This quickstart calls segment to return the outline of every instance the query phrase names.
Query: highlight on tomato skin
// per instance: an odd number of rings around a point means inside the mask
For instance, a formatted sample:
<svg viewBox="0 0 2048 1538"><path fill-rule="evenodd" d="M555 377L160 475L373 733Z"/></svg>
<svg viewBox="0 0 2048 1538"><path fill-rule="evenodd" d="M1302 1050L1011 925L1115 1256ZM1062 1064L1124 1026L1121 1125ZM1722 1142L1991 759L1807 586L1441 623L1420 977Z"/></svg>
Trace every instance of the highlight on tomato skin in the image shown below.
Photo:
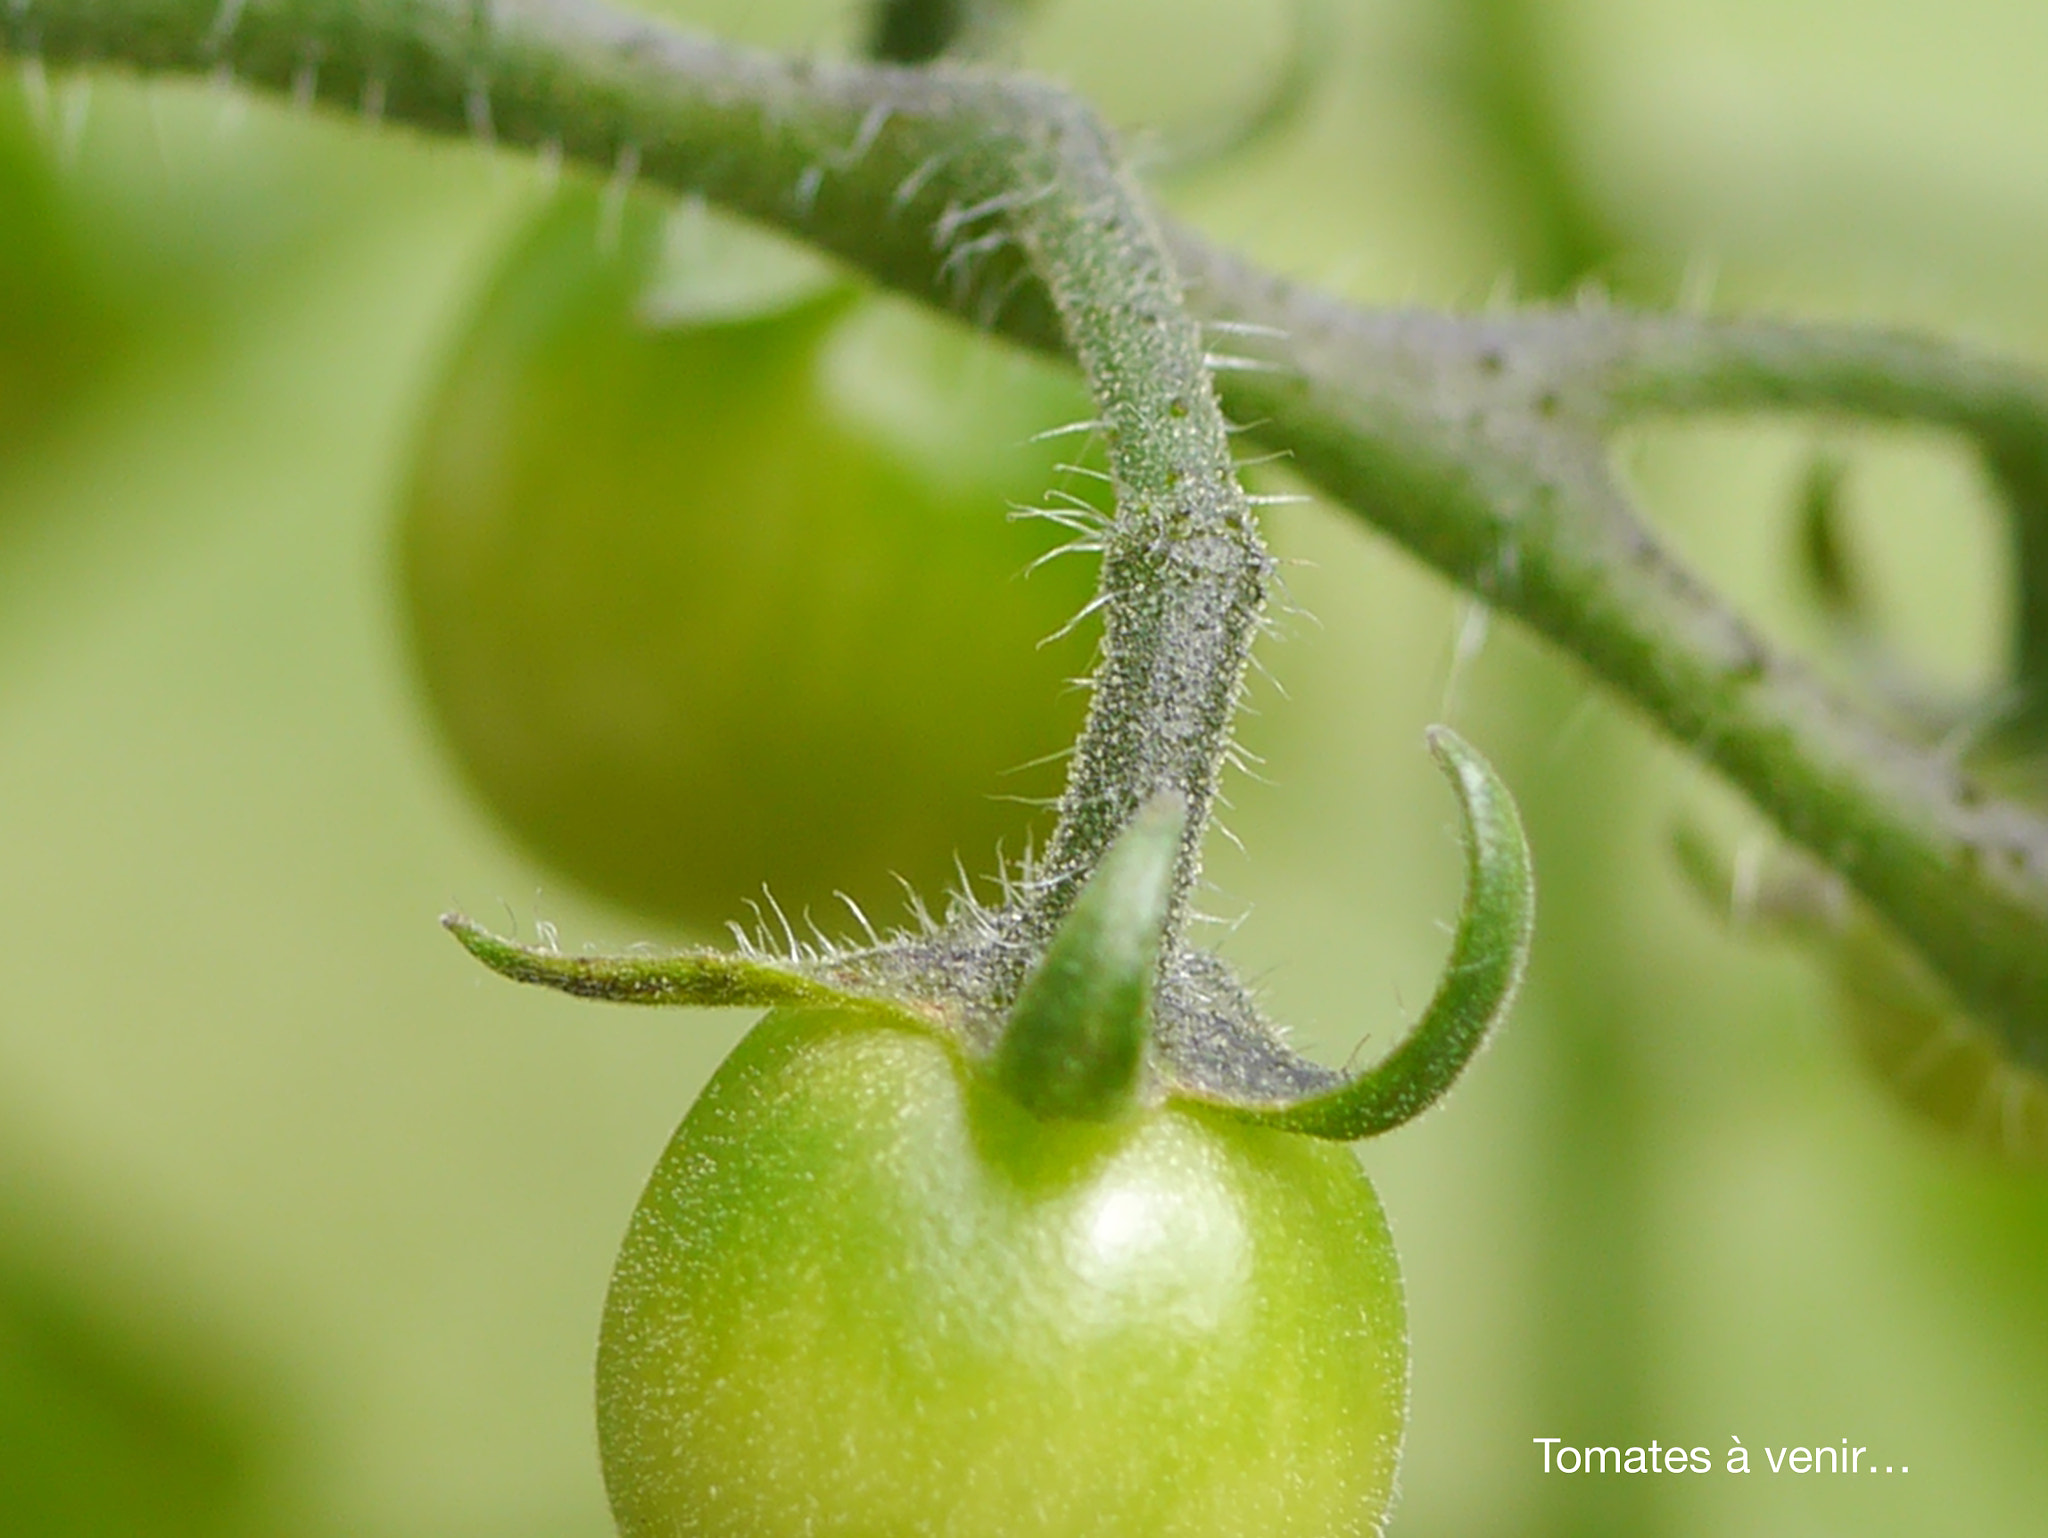
<svg viewBox="0 0 2048 1538"><path fill-rule="evenodd" d="M710 936L772 897L793 920L849 929L842 892L883 927L902 915L904 881L928 900L1042 833L1084 705L1093 631L1063 631L1093 596L1096 563L1085 556L1033 564L1072 532L1014 515L1016 507L1102 496L1098 482L1060 467L1086 450L1086 438L1031 439L1091 414L1078 380L948 321L860 294L830 271L777 278L769 263L719 262L717 239L698 240L687 213L630 200L610 235L597 190L570 186L519 235L457 343L423 423L398 529L401 606L419 679L436 730L496 821L557 873L610 900Z"/></svg>
<svg viewBox="0 0 2048 1538"><path fill-rule="evenodd" d="M677 1131L635 1210L607 1299L598 1357L599 1442L613 1511L622 1535L973 1534L994 1538L1280 1538L1378 1534L1392 1502L1407 1399L1407 1326L1396 1257L1378 1201L1350 1147L1228 1121L1209 1109L1166 1102L1111 1123L1038 1119L1009 1098L948 1039L868 1009L775 1010L739 1045Z"/></svg>

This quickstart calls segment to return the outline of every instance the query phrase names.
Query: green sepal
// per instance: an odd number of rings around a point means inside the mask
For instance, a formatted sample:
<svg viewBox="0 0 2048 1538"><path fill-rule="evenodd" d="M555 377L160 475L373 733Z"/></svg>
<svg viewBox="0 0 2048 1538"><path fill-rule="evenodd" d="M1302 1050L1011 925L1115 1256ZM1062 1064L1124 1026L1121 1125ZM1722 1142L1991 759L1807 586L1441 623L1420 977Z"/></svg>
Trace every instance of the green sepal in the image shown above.
<svg viewBox="0 0 2048 1538"><path fill-rule="evenodd" d="M544 986L581 997L634 1004L709 1007L766 1007L797 1004L874 1005L879 1001L824 982L791 964L756 956L737 956L706 950L666 954L568 956L544 947L530 946L489 933L463 915L450 913L440 921L470 953L496 973L514 981Z"/></svg>
<svg viewBox="0 0 2048 1538"><path fill-rule="evenodd" d="M1185 800L1167 792L1147 803L1111 846L1063 921L1009 1012L989 1066L998 1085L1033 1113L1047 1119L1113 1120L1134 1104L1140 1087L1151 1029L1152 994L1172 898L1175 866L1187 813Z"/></svg>
<svg viewBox="0 0 2048 1538"><path fill-rule="evenodd" d="M1459 797L1467 862L1467 891L1449 958L1435 993L1421 1020L1384 1060L1333 1088L1282 1104L1219 1103L1217 1108L1240 1119L1312 1136L1347 1141L1376 1136L1409 1121L1441 1099L1509 1008L1524 972L1533 931L1534 889L1532 862L1519 815L1507 786L1482 756L1447 727L1430 727L1426 740Z"/></svg>

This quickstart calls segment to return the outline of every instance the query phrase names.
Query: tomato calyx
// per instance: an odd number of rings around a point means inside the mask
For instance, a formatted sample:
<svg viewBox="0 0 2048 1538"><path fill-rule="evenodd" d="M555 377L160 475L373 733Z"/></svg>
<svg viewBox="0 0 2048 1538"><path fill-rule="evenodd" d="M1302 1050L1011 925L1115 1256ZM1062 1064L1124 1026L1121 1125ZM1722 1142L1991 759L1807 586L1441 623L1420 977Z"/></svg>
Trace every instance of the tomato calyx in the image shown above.
<svg viewBox="0 0 2048 1538"><path fill-rule="evenodd" d="M509 979L622 1003L743 1007L818 1004L877 1011L952 1037L1010 1096L1044 1119L1106 1120L1167 1099L1206 1104L1237 1119L1336 1141L1371 1137L1408 1121L1442 1097L1505 1014L1523 974L1533 923L1533 883L1526 840L1508 790L1477 751L1440 726L1428 741L1459 799L1468 869L1466 897L1442 980L1421 1020L1379 1064L1348 1077L1294 1053L1221 958L1182 943L1167 923L1173 864L1186 812L1171 792L1149 800L1113 843L1045 943L1034 946L1034 901L1048 886L1029 866L1008 874L996 906L956 892L944 919L858 947L803 943L786 923L781 944L742 936L740 950L573 956L494 935L457 913L442 922L477 959Z"/></svg>
<svg viewBox="0 0 2048 1538"><path fill-rule="evenodd" d="M1152 995L1172 899L1174 867L1187 810L1184 798L1168 792L1150 801L1113 845L1076 900L1009 1011L990 1061L997 1082L1026 1108L1041 1116L1103 1121L1116 1119L1135 1101L1143 1071Z"/></svg>

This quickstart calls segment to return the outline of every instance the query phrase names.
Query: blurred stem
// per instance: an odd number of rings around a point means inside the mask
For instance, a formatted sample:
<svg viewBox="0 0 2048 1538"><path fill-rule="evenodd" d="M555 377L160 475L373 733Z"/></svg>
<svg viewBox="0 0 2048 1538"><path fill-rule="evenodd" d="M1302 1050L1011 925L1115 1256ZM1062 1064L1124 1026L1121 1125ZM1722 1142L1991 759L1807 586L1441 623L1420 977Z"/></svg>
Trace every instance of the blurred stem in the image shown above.
<svg viewBox="0 0 2048 1538"><path fill-rule="evenodd" d="M1459 583L1560 643L1656 721L1684 750L1723 771L1783 832L1853 884L2023 1064L2048 1068L2048 822L2034 809L1988 797L1939 749L1904 739L1825 689L1805 668L1770 645L1661 545L1610 472L1607 438L1617 425L1650 412L1786 403L1963 425L1992 443L2048 444L2048 385L2017 370L1882 334L1580 311L1453 319L1418 313L1367 314L1247 269L1187 237L1175 249L1211 312L1256 328L1246 350L1286 367L1225 376L1225 399L1233 413L1268 420L1302 472Z"/></svg>
<svg viewBox="0 0 2048 1538"><path fill-rule="evenodd" d="M2048 744L2048 383L2032 371L1967 354L1917 337L1864 328L1787 326L1753 322L1714 322L1671 318L1608 322L1582 341L1559 382L1594 392L1608 425L1669 413L1765 408L1851 414L1875 421L1917 422L1958 431L1974 444L2005 507L2012 551L2013 625L2009 668L2018 696L2000 723L2000 735L2012 750L2039 752Z"/></svg>
<svg viewBox="0 0 2048 1538"><path fill-rule="evenodd" d="M952 49L969 23L974 8L971 0L877 0L870 8L869 56L879 61L907 64L927 63Z"/></svg>
<svg viewBox="0 0 2048 1538"><path fill-rule="evenodd" d="M928 63L944 55L981 58L999 52L1005 40L1040 0L869 0L868 56L879 61L906 64Z"/></svg>
<svg viewBox="0 0 2048 1538"><path fill-rule="evenodd" d="M2014 562L2015 606L2012 672L2018 696L1999 736L2005 750L2034 757L2048 752L2048 443L2020 431L2006 437L1984 436L1984 457L2011 510Z"/></svg>
<svg viewBox="0 0 2048 1538"><path fill-rule="evenodd" d="M1877 413L1897 392L1903 413L1940 421L2016 375L1954 352L1875 337L1870 363L1854 366L1845 333L1579 313L1474 318L1366 314L1237 263L1184 232L1159 233L1087 114L1056 91L941 65L919 70L798 62L712 45L581 0L507 0L483 13L461 0L298 0L245 8L185 0L41 0L0 10L0 46L56 64L120 61L142 69L218 74L440 131L553 150L624 182L642 175L807 238L910 294L1079 360L1099 399L1121 510L1104 544L1106 664L1062 812L1043 921L1050 922L1139 803L1160 789L1182 789L1191 807L1180 889L1184 903L1265 581L1266 562L1231 470L1199 334L1180 306L1183 281L1209 322L1230 324L1230 357L1211 357L1225 405L1333 494L1458 582L1560 642L1700 760L1717 766L1794 840L1847 878L2025 1064L2048 1068L2048 822L2026 808L1985 798L1937 753L1900 740L1825 692L1660 547L1607 471L1604 434L1629 411L1687 408L1738 383L1747 404L1831 379L1851 381L1843 408ZM2007 467L2036 465L2048 428L2033 381L1994 443Z"/></svg>
<svg viewBox="0 0 2048 1538"><path fill-rule="evenodd" d="M1536 1252L1533 1274L1536 1421L1596 1441L1609 1429L1650 1424L1651 1300L1645 1242L1652 1210L1646 1163L1650 1134L1640 1063L1641 1043L1621 964L1631 923L1630 880L1620 842L1599 833L1632 783L1610 755L1578 754L1563 775L1554 750L1557 723L1575 708L1556 666L1518 650L1487 717L1510 725L1506 750L1533 826L1543 835L1546 918L1531 982L1544 1070L1533 1145ZM1621 243L1589 192L1561 122L1547 13L1529 0L1462 0L1465 47L1459 93L1514 218L1516 290L1534 296L1563 295L1596 278L1611 292ZM1639 1480L1544 1480L1532 1531L1560 1538L1654 1538L1670 1526L1659 1485Z"/></svg>
<svg viewBox="0 0 2048 1538"><path fill-rule="evenodd" d="M1454 94L1510 198L1516 218L1516 278L1519 291L1539 298L1564 294L1596 274L1609 279L1620 242L1585 185L1582 169L1567 143L1553 80L1545 9L1526 0L1455 0L1460 52L1452 68Z"/></svg>

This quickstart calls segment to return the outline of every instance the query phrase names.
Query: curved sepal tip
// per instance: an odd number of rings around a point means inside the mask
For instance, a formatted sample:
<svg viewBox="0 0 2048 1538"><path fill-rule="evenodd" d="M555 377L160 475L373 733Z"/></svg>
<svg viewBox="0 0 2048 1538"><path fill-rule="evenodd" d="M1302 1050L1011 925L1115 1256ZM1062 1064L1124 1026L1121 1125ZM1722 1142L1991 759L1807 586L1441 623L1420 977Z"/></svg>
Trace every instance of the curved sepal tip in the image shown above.
<svg viewBox="0 0 2048 1538"><path fill-rule="evenodd" d="M1427 742L1459 797L1467 862L1467 891L1447 964L1434 995L1421 1020L1384 1060L1332 1089L1287 1104L1220 1107L1236 1117L1272 1127L1335 1140L1351 1141L1382 1134L1425 1111L1445 1094L1510 1006L1524 972L1533 932L1534 886L1531 858L1517 809L1504 782L1477 751L1445 726L1428 731Z"/></svg>

